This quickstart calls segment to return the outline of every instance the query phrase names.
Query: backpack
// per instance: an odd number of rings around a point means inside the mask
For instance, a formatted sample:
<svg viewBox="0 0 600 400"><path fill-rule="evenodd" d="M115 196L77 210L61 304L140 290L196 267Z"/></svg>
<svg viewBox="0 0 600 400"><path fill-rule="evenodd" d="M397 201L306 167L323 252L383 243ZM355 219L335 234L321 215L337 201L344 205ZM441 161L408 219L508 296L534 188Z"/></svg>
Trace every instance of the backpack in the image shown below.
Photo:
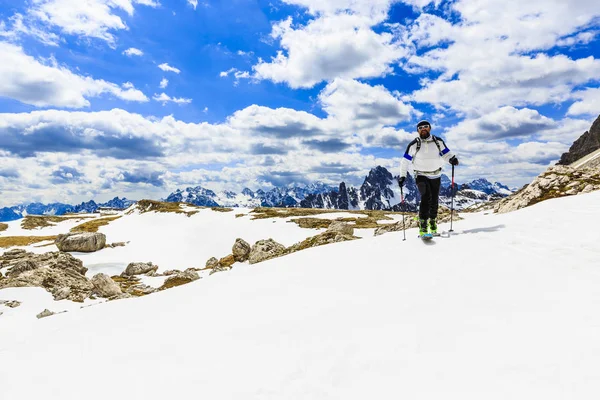
<svg viewBox="0 0 600 400"><path fill-rule="evenodd" d="M417 141L416 146L417 144L415 155L414 153L413 157L417 157L416 156L419 151L421 147L421 140L419 136L418 138L414 139ZM433 140L437 147L440 154L440 156L442 152L441 147L436 136L432 135L431 135Z"/></svg>

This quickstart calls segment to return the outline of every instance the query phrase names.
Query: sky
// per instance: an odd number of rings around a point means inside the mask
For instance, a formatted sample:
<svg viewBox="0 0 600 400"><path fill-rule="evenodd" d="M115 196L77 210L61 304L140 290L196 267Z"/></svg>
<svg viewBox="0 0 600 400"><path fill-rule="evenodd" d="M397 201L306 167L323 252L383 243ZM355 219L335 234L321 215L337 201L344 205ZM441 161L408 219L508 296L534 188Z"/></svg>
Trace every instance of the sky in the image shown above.
<svg viewBox="0 0 600 400"><path fill-rule="evenodd" d="M593 0L518 0L281 0L82 0L0 0L0 207L38 201L75 203L92 199L103 202L116 196L134 199L163 198L176 189L199 185L214 190L268 189L274 186L315 182L360 185L371 168L382 165L396 175L406 146L416 135L415 124L425 118L461 161L455 173L459 183L482 177L518 188L555 162L600 114L600 2Z"/></svg>

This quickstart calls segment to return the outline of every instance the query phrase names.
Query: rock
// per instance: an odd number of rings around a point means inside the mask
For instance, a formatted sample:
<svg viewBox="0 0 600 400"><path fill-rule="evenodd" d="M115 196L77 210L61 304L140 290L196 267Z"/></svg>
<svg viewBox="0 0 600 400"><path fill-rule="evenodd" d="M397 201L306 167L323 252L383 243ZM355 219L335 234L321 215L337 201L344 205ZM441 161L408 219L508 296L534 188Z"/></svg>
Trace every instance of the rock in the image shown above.
<svg viewBox="0 0 600 400"><path fill-rule="evenodd" d="M200 279L200 277L196 271L187 268L184 272L180 272L167 278L162 286L157 290L163 290L189 283L196 280Z"/></svg>
<svg viewBox="0 0 600 400"><path fill-rule="evenodd" d="M68 287L61 287L63 288L56 289L53 293L54 298L57 302L58 301L66 299L70 296L71 292L70 288Z"/></svg>
<svg viewBox="0 0 600 400"><path fill-rule="evenodd" d="M23 252L8 252L0 257L2 265L9 267L7 278L0 280L0 289L11 287L42 287L52 294L56 300L68 299L74 301L84 301L91 293L93 287L91 283L85 276L87 269L83 265L82 261L68 253L58 252L50 252L42 254L37 254L21 251Z"/></svg>
<svg viewBox="0 0 600 400"><path fill-rule="evenodd" d="M45 310L35 316L39 319L47 317L54 315L55 315L55 313L47 309L45 309Z"/></svg>
<svg viewBox="0 0 600 400"><path fill-rule="evenodd" d="M205 263L206 268L214 269L214 268L218 267L219 263L219 261L217 258L213 257L210 258L210 259L206 261L206 265Z"/></svg>
<svg viewBox="0 0 600 400"><path fill-rule="evenodd" d="M181 272L181 271L174 269L176 270L168 270L163 272L162 275L165 276L170 276L175 274ZM218 260L217 261L218 263Z"/></svg>
<svg viewBox="0 0 600 400"><path fill-rule="evenodd" d="M247 242L240 238L237 238L232 248L232 253L235 261L240 262L244 262L248 260L251 250L251 246Z"/></svg>
<svg viewBox="0 0 600 400"><path fill-rule="evenodd" d="M114 242L116 243L106 244L105 247L109 248L122 247L126 246L126 243L124 242Z"/></svg>
<svg viewBox="0 0 600 400"><path fill-rule="evenodd" d="M74 232L70 233L58 235L55 241L56 245L60 251L69 252L95 252L105 247L106 241L106 237L103 233L95 232Z"/></svg>
<svg viewBox="0 0 600 400"><path fill-rule="evenodd" d="M131 262L126 268L122 275L129 276L137 275L146 274L150 272L157 272L158 266L152 264L152 262L143 263L141 262Z"/></svg>
<svg viewBox="0 0 600 400"><path fill-rule="evenodd" d="M285 246L278 243L271 239L266 240L262 240L258 241L252 246L249 258L249 263L253 264L257 263L283 255L286 249Z"/></svg>
<svg viewBox="0 0 600 400"><path fill-rule="evenodd" d="M234 264L236 260L235 260L233 255L229 255L225 257L224 257L219 260L219 266L224 267L230 267Z"/></svg>
<svg viewBox="0 0 600 400"><path fill-rule="evenodd" d="M138 297L150 294L155 292L159 289L144 284L140 284L138 285L132 286L125 291L130 295Z"/></svg>
<svg viewBox="0 0 600 400"><path fill-rule="evenodd" d="M7 307L12 308L16 308L20 306L21 304L21 302L15 300L11 301L0 300L0 304L4 304Z"/></svg>
<svg viewBox="0 0 600 400"><path fill-rule="evenodd" d="M93 293L101 297L108 298L119 295L122 291L119 285L107 275L102 273L100 273L93 276L91 282L93 286Z"/></svg>
<svg viewBox="0 0 600 400"><path fill-rule="evenodd" d="M347 235L352 236L353 236L354 232L354 228L348 224L344 222L340 221L333 221L329 226L326 231L332 232L336 232Z"/></svg>
<svg viewBox="0 0 600 400"><path fill-rule="evenodd" d="M587 184L581 192L582 193L589 193L595 190L597 190L595 186L591 184Z"/></svg>

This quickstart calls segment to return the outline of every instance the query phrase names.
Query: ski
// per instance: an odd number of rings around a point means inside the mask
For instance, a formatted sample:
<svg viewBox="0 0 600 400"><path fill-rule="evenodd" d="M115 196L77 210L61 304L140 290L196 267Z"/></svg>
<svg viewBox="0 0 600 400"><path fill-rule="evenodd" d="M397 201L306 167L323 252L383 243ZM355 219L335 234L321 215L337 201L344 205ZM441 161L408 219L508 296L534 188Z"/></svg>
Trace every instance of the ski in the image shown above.
<svg viewBox="0 0 600 400"><path fill-rule="evenodd" d="M433 235L428 233L426 234L424 234L419 236L422 240L427 241L431 240L433 239Z"/></svg>

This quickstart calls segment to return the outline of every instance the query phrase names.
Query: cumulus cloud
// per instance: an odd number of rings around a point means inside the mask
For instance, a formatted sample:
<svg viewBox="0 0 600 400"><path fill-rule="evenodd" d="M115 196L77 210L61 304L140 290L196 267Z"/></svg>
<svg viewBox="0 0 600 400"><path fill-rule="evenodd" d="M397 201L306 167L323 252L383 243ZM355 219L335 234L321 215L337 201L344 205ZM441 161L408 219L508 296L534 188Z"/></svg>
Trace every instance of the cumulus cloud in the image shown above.
<svg viewBox="0 0 600 400"><path fill-rule="evenodd" d="M164 93L164 92L160 94L161 95L156 94L153 96L153 100L160 102L164 104L171 102L173 103L180 104L188 104L192 102L192 99L186 98L179 98L171 97Z"/></svg>
<svg viewBox="0 0 600 400"><path fill-rule="evenodd" d="M89 107L90 103L88 99L107 94L128 101L145 102L149 99L140 91L132 87L128 88L123 88L113 83L75 74L66 67L58 65L55 60L39 60L27 55L20 46L0 42L0 57L3 61L0 65L0 74L3 78L0 82L0 95L39 107L49 106L73 108Z"/></svg>
<svg viewBox="0 0 600 400"><path fill-rule="evenodd" d="M179 74L181 71L177 68L171 66L167 63L163 63L158 66L159 69L166 72L173 72L177 74Z"/></svg>
<svg viewBox="0 0 600 400"><path fill-rule="evenodd" d="M272 80L277 83L285 83L294 88L309 88L322 81L337 78L369 78L385 76L393 71L392 64L407 54L403 47L396 41L391 33L387 32L376 33L372 28L379 20L359 15L341 13L323 15L302 26L295 27L291 18L273 25L271 37L279 42L282 48L270 61L260 60L253 68L255 78Z"/></svg>
<svg viewBox="0 0 600 400"><path fill-rule="evenodd" d="M129 29L119 14L124 11L129 17L133 15L136 4L154 7L159 7L159 2L152 0L88 0L84 2L75 2L68 0L36 0L28 11L28 18L49 27L59 29L62 33L82 37L100 39L114 47L116 39L112 32Z"/></svg>
<svg viewBox="0 0 600 400"><path fill-rule="evenodd" d="M17 13L9 18L10 28L2 21L0 21L0 37L4 38L10 41L16 41L24 35L33 37L42 43L46 45L55 47L59 45L60 38L57 34L44 30L32 21L25 22L24 15Z"/></svg>
<svg viewBox="0 0 600 400"><path fill-rule="evenodd" d="M60 166L55 170L51 174L51 182L55 184L60 184L67 183L78 182L84 179L84 175L74 168L67 166Z"/></svg>
<svg viewBox="0 0 600 400"><path fill-rule="evenodd" d="M136 56L141 56L144 54L143 51L136 48L129 48L124 51L123 50L123 54L129 56L129 57Z"/></svg>
<svg viewBox="0 0 600 400"><path fill-rule="evenodd" d="M167 87L169 82L168 79L164 78L160 81L159 87L163 89Z"/></svg>
<svg viewBox="0 0 600 400"><path fill-rule="evenodd" d="M589 88L582 91L575 92L572 97L577 100L578 100L569 107L567 114L570 115L590 115L597 116L600 112L600 88Z"/></svg>
<svg viewBox="0 0 600 400"><path fill-rule="evenodd" d="M192 6L195 11L196 9L198 4L198 0L187 0L188 4Z"/></svg>

